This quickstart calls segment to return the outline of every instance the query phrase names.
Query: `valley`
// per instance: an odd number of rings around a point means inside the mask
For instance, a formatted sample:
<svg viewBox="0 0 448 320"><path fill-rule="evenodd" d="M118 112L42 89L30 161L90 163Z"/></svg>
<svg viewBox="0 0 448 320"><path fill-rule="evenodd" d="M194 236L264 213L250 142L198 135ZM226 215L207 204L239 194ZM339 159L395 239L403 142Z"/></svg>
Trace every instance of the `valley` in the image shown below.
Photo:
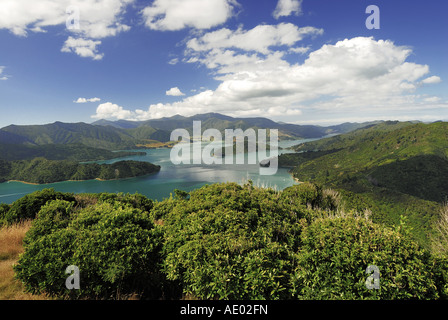
<svg viewBox="0 0 448 320"><path fill-rule="evenodd" d="M160 241L159 236L174 241L161 261L167 269L154 271L169 284L173 277L181 277L184 281L174 294L175 299L192 295L199 298L216 297L299 299L336 298L335 292L327 292L327 273L321 274L319 270L323 265L331 275L336 270L326 265L327 258L340 264L354 278L364 267L366 255L384 269L393 263L397 276L387 275L386 286L393 289L395 281L402 281L402 265L393 259L408 259L408 252L419 266L412 270L420 277L418 291L409 282L403 282L401 290L372 294L358 285L352 291L353 281L337 282L344 299L389 297L401 299L407 296L438 298L445 295L443 277L445 258L439 254L445 246L442 219L448 192L445 181L448 177L448 122L431 123L384 121L326 127L277 124L261 118L241 120L214 114L208 114L187 118L179 116L142 123L100 121L95 124L67 124L59 123L37 126L12 126L0 129L0 148L5 151L0 159L0 222L7 226L28 219L46 220L45 214L55 215L55 234L39 235L32 228L28 238L34 235L45 241L64 241L56 235L73 232L74 225L63 222L85 215L108 221L114 215L123 215L124 223L160 226L149 231L162 233L150 241ZM170 152L177 142L169 141L170 130L180 125L193 134L192 120L201 122L204 130L214 125L222 131L228 126L243 129L260 129L263 123L279 129L279 170L272 176L259 175L260 163L218 164L192 163L172 164ZM263 270L271 268L281 282L265 279L272 290L270 294L264 292L264 284L256 284L257 290L250 294L243 290L246 283L235 283L234 291L216 290L200 275L191 279L179 271L186 267L213 273L214 267L206 261L220 264L218 277L227 272L221 254L232 257L232 265L250 269L252 265L263 265ZM188 257L207 243L211 244L204 262ZM18 271L30 290L35 290L33 277L28 277L20 267ZM25 249L31 260L20 260L25 269L32 262L35 243ZM346 257L344 252L349 252L346 239L362 248ZM320 294L306 285L319 276ZM434 281L433 292L423 289L425 281ZM259 272L250 271L249 281L259 281ZM53 294L65 296L58 287L47 287ZM107 232L121 233L126 227L110 227ZM261 254L264 262L252 255L260 250L257 246L264 248ZM58 212L73 212L77 214L62 218ZM243 156L251 156L245 144ZM222 159L238 156L222 153ZM132 261L136 268L141 268L136 259ZM248 260L238 260L241 252ZM339 259L356 264L357 269ZM137 247L131 246L140 255L144 255ZM129 241L127 235L116 240ZM195 156L193 148L189 150L191 158ZM227 239L225 244L219 241L223 236ZM312 276L308 274L309 267L314 271ZM226 283L216 280L222 288ZM157 295L161 288L151 293ZM195 263L203 263L200 269Z"/></svg>

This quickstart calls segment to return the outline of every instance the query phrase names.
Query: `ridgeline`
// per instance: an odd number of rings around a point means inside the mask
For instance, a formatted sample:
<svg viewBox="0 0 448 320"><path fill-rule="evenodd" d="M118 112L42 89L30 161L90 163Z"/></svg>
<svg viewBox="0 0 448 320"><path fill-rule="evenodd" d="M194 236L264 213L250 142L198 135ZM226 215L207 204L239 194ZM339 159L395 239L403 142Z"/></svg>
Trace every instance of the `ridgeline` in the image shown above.
<svg viewBox="0 0 448 320"><path fill-rule="evenodd" d="M398 223L402 215L408 217L417 237L421 243L427 243L438 217L439 208L448 196L448 122L438 122L429 124L406 122L393 122L389 121L333 137L302 144L293 149L299 153L281 155L279 164L291 168L292 175L299 181L309 181L333 188L351 195L353 208L368 207L374 212L373 219L392 225Z"/></svg>

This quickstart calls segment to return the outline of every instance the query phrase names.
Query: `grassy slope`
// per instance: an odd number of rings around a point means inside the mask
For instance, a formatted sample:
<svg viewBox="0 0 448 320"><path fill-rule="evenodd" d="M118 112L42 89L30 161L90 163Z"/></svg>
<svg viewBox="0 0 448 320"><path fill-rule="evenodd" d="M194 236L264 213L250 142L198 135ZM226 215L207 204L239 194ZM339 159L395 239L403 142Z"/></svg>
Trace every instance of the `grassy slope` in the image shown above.
<svg viewBox="0 0 448 320"><path fill-rule="evenodd" d="M296 164L292 172L299 181L312 181L342 190L347 190L353 193L347 202L354 207L367 203L373 211L375 220L391 224L398 224L400 215L407 216L418 240L423 244L427 243L429 236L432 232L434 223L438 217L441 202L445 201L448 194L448 131L448 123L416 124L411 123L387 122L347 134L304 144L297 147L297 151L319 150L319 154L312 152L285 156L280 162L289 165Z"/></svg>
<svg viewBox="0 0 448 320"><path fill-rule="evenodd" d="M24 292L24 287L21 282L14 278L14 272L11 266L16 263L20 255L23 251L22 241L26 233L29 229L31 225L31 221L27 221L22 223L16 224L9 227L4 227L0 228L0 300L41 300L47 298L43 295L38 295L38 296L30 294Z"/></svg>

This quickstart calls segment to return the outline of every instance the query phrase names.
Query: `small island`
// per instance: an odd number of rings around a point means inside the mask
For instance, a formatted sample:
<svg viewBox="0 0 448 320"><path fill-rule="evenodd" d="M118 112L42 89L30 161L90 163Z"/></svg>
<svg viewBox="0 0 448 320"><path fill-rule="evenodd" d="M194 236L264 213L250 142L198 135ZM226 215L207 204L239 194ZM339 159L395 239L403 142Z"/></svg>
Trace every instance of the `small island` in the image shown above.
<svg viewBox="0 0 448 320"><path fill-rule="evenodd" d="M36 184L43 184L66 181L103 180L115 180L142 176L152 174L160 171L160 166L147 162L129 160L127 161L121 161L110 164L84 163L79 163L75 161L63 160L48 160L44 158L36 158L32 160L22 160L12 161L0 160L0 182L13 181Z"/></svg>

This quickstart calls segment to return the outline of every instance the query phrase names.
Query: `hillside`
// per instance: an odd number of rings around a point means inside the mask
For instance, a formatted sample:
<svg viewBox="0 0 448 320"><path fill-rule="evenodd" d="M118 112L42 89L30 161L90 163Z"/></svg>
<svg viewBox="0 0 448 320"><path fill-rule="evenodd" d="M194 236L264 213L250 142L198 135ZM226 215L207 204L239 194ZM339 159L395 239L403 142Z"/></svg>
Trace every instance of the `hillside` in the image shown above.
<svg viewBox="0 0 448 320"><path fill-rule="evenodd" d="M8 161L0 160L0 182L15 180L29 183L42 184L73 180L77 181L98 179L101 180L108 180L121 179L142 176L160 171L160 166L152 164L148 162L130 161L121 161L110 164L98 164L94 163L80 164L77 162L65 160L49 160L42 158L36 158L32 160Z"/></svg>
<svg viewBox="0 0 448 320"><path fill-rule="evenodd" d="M264 118L236 118L214 113L188 117L176 116L145 121L127 121L123 120L115 121L100 120L91 124L83 123L66 123L58 122L42 125L11 125L0 129L0 151L8 155L1 158L9 160L28 159L32 154L58 160L61 158L51 158L51 153L48 149L60 150L62 145L82 145L86 147L112 151L137 148L137 146L144 146L155 141L165 143L170 141L171 132L176 129L183 128L188 130L192 135L193 121L201 121L201 127L203 131L210 128L218 129L224 134L224 129L279 129L279 139L319 138L326 135L342 133L362 127L370 125L370 123L348 123L337 126L328 127L308 126L280 123ZM97 151L100 160L111 156ZM36 148L36 146L51 146L45 150ZM71 159L76 159L73 153L69 152ZM14 150L13 145L20 146L18 150ZM93 153L92 149L82 152Z"/></svg>
<svg viewBox="0 0 448 320"><path fill-rule="evenodd" d="M138 129L144 127L148 127L166 132L171 132L176 129L183 128L188 130L192 134L193 121L201 121L201 128L204 130L212 128L220 130L224 134L224 129L235 129L239 128L245 130L249 128L272 129L278 129L280 139L290 139L319 138L331 134L343 133L372 124L371 122L365 123L345 123L340 125L325 127L310 125L300 125L277 122L263 117L243 118L236 118L216 113L209 113L186 117L178 115L173 117L156 119L145 121L114 121L100 120L93 123L95 125L110 126L123 129L135 129L128 131L134 136L138 136L134 132L140 133ZM153 137L152 139L158 140Z"/></svg>
<svg viewBox="0 0 448 320"><path fill-rule="evenodd" d="M306 151L319 150L328 153L311 161L307 161L294 170L294 175L298 178L310 178L331 184L338 184L344 179L352 181L355 177L367 179L371 185L395 188L399 186L405 191L406 183L412 181L413 185L425 190L422 198L440 202L444 201L448 194L448 184L438 183L440 188L428 189L428 182L434 182L446 178L448 158L448 123L443 122L429 124L393 123L380 124L366 129L357 130L351 133L300 145L295 148L296 151ZM410 191L405 193L418 196ZM400 181L404 183L396 183Z"/></svg>
<svg viewBox="0 0 448 320"><path fill-rule="evenodd" d="M69 123L55 122L55 123L43 125L35 125L21 126L13 125L0 129L2 131L19 136L36 145L57 144L67 144L80 143L87 146L112 150L129 148L133 146L134 138L123 130L111 127L95 126L83 123Z"/></svg>
<svg viewBox="0 0 448 320"><path fill-rule="evenodd" d="M409 216L419 238L424 241L432 231L432 224L437 218L437 206L448 199L448 186L446 182L448 178L448 122L439 122L430 124L403 122L385 122L345 134L300 145L294 149L302 153L280 156L280 165L293 167L291 171L294 177L300 181L311 181L353 193L365 203L376 209L376 220L391 224L397 223L400 215Z"/></svg>
<svg viewBox="0 0 448 320"><path fill-rule="evenodd" d="M126 151L114 152L106 149L96 148L85 146L79 143L73 144L54 144L36 145L22 144L0 143L0 159L9 161L18 160L30 160L34 158L41 157L51 160L64 160L79 161L81 162L88 161L107 160L134 155L145 155L145 152L134 152Z"/></svg>

